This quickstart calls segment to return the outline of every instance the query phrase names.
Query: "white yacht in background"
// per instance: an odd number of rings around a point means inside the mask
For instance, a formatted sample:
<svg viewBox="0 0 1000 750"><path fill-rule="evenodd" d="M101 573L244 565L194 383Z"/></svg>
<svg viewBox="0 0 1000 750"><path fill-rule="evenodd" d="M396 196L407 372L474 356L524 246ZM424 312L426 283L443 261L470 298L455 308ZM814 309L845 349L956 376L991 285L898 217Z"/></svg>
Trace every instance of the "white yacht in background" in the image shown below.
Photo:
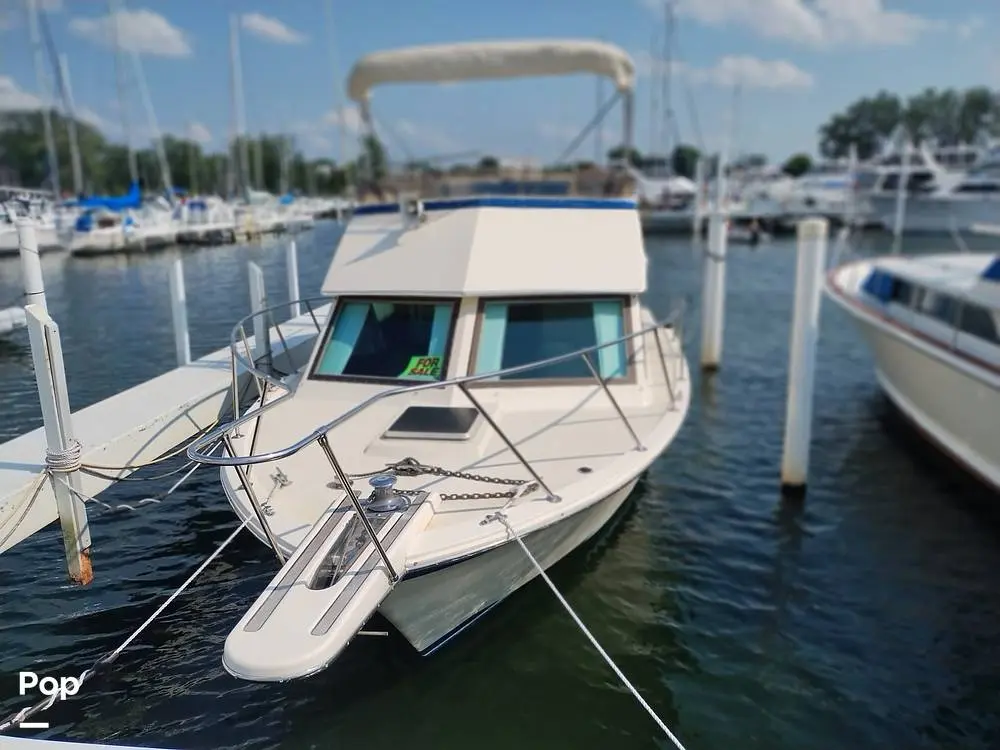
<svg viewBox="0 0 1000 750"><path fill-rule="evenodd" d="M11 200L0 204L0 256L16 256L19 252L19 241L15 222L18 217L32 217L35 222L35 233L40 252L63 249L63 243L59 235L55 217L50 204L38 200L25 201Z"/></svg>
<svg viewBox="0 0 1000 750"><path fill-rule="evenodd" d="M1000 491L1000 255L959 253L916 257L890 256L848 263L830 272L826 285L827 294L856 320L873 354L878 382L889 398L932 442L994 489Z"/></svg>
<svg viewBox="0 0 1000 750"><path fill-rule="evenodd" d="M690 400L689 377L677 330L670 322L657 322L640 298L646 287L647 265L636 202L622 197L473 195L422 200L404 195L398 202L359 204L348 224L321 289L335 300L307 362L272 388L235 424L225 425L188 447L191 459L220 466L223 489L236 512L260 539L278 550L284 565L226 639L223 662L228 672L247 680L272 681L307 676L331 663L377 610L420 652L431 652L538 574L518 543L521 538L541 566L550 567L594 535L622 506L644 471L670 445L684 421ZM428 46L371 54L354 65L347 88L369 124L369 89L382 83L490 79L587 73L610 77L624 101L627 145L630 141L633 63L624 51L603 42L542 40ZM210 455L216 439L230 439L237 458Z"/></svg>
<svg viewBox="0 0 1000 750"><path fill-rule="evenodd" d="M860 215L888 230L894 228L900 182L906 172L906 194L903 232L948 232L967 229L982 217L974 217L962 192L955 192L968 178L970 169L976 170L990 162L989 152L981 146L959 146L936 149L931 143L914 147L899 146L859 169L855 182L855 187ZM968 192L978 196L974 178ZM903 148L910 152L904 169ZM960 204L953 204L948 196L956 195ZM955 207L965 205L965 209Z"/></svg>
<svg viewBox="0 0 1000 750"><path fill-rule="evenodd" d="M956 180L943 183L937 181L935 189L930 192L919 192L908 196L904 208L903 232L912 233L942 233L974 231L976 226L1000 223L1000 147L989 151L964 174ZM880 219L887 228L893 227L895 206L894 199L891 208L883 200L878 202L878 210L890 212Z"/></svg>

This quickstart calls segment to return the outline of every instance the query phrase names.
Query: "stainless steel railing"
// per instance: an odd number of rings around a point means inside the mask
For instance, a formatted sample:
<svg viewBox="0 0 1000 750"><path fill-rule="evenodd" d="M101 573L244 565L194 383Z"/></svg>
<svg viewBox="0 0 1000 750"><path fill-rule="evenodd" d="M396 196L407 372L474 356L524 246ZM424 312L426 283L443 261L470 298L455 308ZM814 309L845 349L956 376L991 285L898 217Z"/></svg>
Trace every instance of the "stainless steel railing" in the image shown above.
<svg viewBox="0 0 1000 750"><path fill-rule="evenodd" d="M243 318L234 326L230 339L234 405L238 403L238 364L257 379L261 406L193 441L185 451L190 459L205 464L236 467L238 478L252 505L259 523L282 564L284 557L269 527L245 467L287 458L315 442L319 444L360 518L365 518L361 502L329 444L328 433L382 400L399 395L433 389L458 388L553 502L560 500L470 390L468 385L508 375L526 372L577 358L581 358L608 399L640 452L645 448L607 383L593 364L590 355L595 352L652 334L670 400L670 409L676 408L676 398L659 331L670 326L677 330L676 342L683 341L680 325L686 305L683 301L664 320L611 341L537 361L488 373L462 376L441 381L425 382L391 388L375 394L286 447L259 454L252 453L261 416L282 402L291 392L291 387L260 368L251 351L244 325L262 315L273 324L273 310L288 307L288 302L265 308ZM229 435L251 420L256 423L249 456L236 455ZM399 578L387 555L369 525L365 524L393 581ZM264 404L264 396L268 384L283 390L284 394ZM322 329L311 305L317 298L300 301L306 305L319 333ZM229 456L212 455L212 450L220 441L226 446ZM289 356L291 351L279 328L279 339ZM682 353L679 345L677 353L684 367ZM273 355L268 348L269 358L273 361ZM243 346L245 357L238 351Z"/></svg>

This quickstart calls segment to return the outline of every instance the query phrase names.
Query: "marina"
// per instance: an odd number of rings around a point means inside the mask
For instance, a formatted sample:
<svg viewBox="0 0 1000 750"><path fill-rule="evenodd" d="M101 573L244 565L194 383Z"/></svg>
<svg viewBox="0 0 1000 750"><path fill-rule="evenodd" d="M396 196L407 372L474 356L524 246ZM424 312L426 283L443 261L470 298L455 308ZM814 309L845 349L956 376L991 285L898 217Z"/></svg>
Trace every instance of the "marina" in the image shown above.
<svg viewBox="0 0 1000 750"><path fill-rule="evenodd" d="M744 282L728 290L724 365L710 378L693 369L691 419L673 451L655 462L612 528L556 569L553 579L653 705L666 706L691 746L720 747L755 736L749 747L800 747L822 731L832 746L902 741L917 747L990 746L995 694L975 688L995 667L967 646L991 650L1000 606L987 572L998 562L990 497L929 450L884 403L856 332L834 306L824 302L818 359L810 490L805 501L782 500L778 487L788 324L794 283L793 249L779 238L767 250L732 247L727 261ZM611 687L596 656L581 657L588 645L541 584L529 586L437 655L421 661L399 637L359 639L329 671L302 684L235 683L219 663L225 632L276 568L273 555L248 535L241 538L116 664L71 699L40 715L66 739L103 738L158 747L283 746L361 738L383 747L405 738L448 745L513 702L536 738L548 733L580 747L653 747L649 726L639 710ZM202 469L164 503L133 512L93 513L95 583L67 588L57 526L4 554L5 602L0 614L6 673L41 663L49 674L77 673L119 642L235 528L216 476ZM43 257L51 314L62 319L73 408L98 401L176 366L167 286L171 255L162 254L128 260ZM185 254L193 356L210 353L228 340L230 303L247 300L246 250L231 246ZM661 315L685 297L697 305L703 269L685 241L651 240L648 301ZM25 344L4 343L2 385L7 403L21 404L4 427L11 438L40 423ZM317 294L339 230L325 224L299 241L303 296ZM112 360L82 360L101 321L119 320L123 308L132 322L119 344L136 368L122 372ZM287 299L283 248L279 245L250 251L265 273L272 303ZM414 704L428 722L386 725L368 720L387 698ZM170 478L145 485L118 484L100 495L108 504L133 502L169 490ZM443 734L434 711L450 713L457 701L466 719ZM574 722L581 700L606 729ZM341 711L325 698L349 686L354 698ZM519 728L500 726L499 744L524 740ZM24 707L12 678L4 711ZM694 315L685 340L699 341L698 317ZM16 278L16 264L4 260L4 280ZM565 699L540 700L552 690L569 691ZM879 247L861 243L859 253L878 253Z"/></svg>
<svg viewBox="0 0 1000 750"><path fill-rule="evenodd" d="M268 15L227 12L228 36L229 137L224 154L201 151L212 136L162 136L142 56L190 56L189 38L175 35L169 54L136 47L164 17L109 0L98 43L113 53L120 135L77 115L56 9L28 0L0 29L24 24L40 96L11 100L15 79L0 80L0 235L0 671L0 748L43 750L332 747L336 746L654 748L995 748L1000 740L1000 593L992 582L1000 557L1000 249L994 185L1000 103L987 87L861 99L819 127L821 160L795 152L779 167L744 149L739 80L712 121L719 147L706 150L688 87L697 148L681 141L671 92L709 74L678 62L675 22L692 11L669 0L659 7L647 57L601 38L544 36L363 48L342 79L332 42L333 3L324 8L334 106L322 121L339 132L338 162L315 154L334 145L314 129L304 151L288 131L252 134L244 96L261 99L256 43L305 48L309 38ZM553 162L450 154L417 160L396 131L429 143L376 87L494 88L515 103L512 84L536 90L585 75L598 80L594 115ZM152 148L137 150L126 101L138 93ZM83 16L65 25L70 34L88 35ZM576 153L593 139L593 162Z"/></svg>

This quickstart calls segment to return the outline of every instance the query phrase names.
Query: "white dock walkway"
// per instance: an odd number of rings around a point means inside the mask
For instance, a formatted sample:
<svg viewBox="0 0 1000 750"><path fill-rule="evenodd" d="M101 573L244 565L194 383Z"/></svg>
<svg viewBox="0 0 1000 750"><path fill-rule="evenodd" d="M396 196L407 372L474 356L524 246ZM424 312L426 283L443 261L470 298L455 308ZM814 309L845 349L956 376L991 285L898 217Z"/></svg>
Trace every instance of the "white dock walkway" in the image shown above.
<svg viewBox="0 0 1000 750"><path fill-rule="evenodd" d="M83 464L122 467L148 462L210 427L230 408L232 382L229 346L74 413L72 419L74 437L83 445ZM42 427L0 445L0 553L58 519L51 481L44 482L30 507L25 509L40 473L45 469L46 438ZM306 314L287 321L269 332L275 358L283 353L282 335L295 360L303 361L317 333L312 317ZM93 496L110 486L113 481L81 473L82 493ZM314 311L321 325L328 312L329 305ZM101 470L109 476L122 477L132 472Z"/></svg>

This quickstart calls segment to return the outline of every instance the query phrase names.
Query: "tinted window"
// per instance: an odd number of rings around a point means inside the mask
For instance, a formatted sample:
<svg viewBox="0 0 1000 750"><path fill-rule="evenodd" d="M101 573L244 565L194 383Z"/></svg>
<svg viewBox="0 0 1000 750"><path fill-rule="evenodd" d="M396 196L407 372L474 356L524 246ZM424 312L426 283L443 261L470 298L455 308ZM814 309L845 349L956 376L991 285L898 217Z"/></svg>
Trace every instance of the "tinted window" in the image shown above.
<svg viewBox="0 0 1000 750"><path fill-rule="evenodd" d="M443 379L454 308L454 303L369 300L345 300L340 303L329 337L317 361L314 376L348 376L398 379L437 380Z"/></svg>
<svg viewBox="0 0 1000 750"><path fill-rule="evenodd" d="M956 299L950 296L929 290L926 290L920 305L920 310L927 315L936 319L952 327L955 323L956 315L958 307L958 303Z"/></svg>
<svg viewBox="0 0 1000 750"><path fill-rule="evenodd" d="M960 328L964 332L991 343L1000 344L1000 339L995 322L991 313L988 309L975 305L964 303L962 307L960 321Z"/></svg>
<svg viewBox="0 0 1000 750"><path fill-rule="evenodd" d="M934 175L930 172L919 172L909 175L907 182L907 190L913 192L931 192L934 188Z"/></svg>
<svg viewBox="0 0 1000 750"><path fill-rule="evenodd" d="M1000 185L993 183L983 182L981 183L966 183L957 187L954 192L959 193L993 193L1000 192Z"/></svg>
<svg viewBox="0 0 1000 750"><path fill-rule="evenodd" d="M901 305L909 306L913 298L914 287L909 282L899 279L894 279L890 295L890 300Z"/></svg>
<svg viewBox="0 0 1000 750"><path fill-rule="evenodd" d="M881 186L881 190L888 191L893 191L897 190L899 183L899 177L898 173L890 173L885 175Z"/></svg>
<svg viewBox="0 0 1000 750"><path fill-rule="evenodd" d="M475 363L475 373L483 374L539 361L619 339L624 335L624 306L620 300L593 301L585 300L488 302L483 308ZM592 378L592 374L581 357L500 377L504 380L525 380L545 378ZM591 362L604 378L625 376L627 363L624 342L590 353Z"/></svg>

